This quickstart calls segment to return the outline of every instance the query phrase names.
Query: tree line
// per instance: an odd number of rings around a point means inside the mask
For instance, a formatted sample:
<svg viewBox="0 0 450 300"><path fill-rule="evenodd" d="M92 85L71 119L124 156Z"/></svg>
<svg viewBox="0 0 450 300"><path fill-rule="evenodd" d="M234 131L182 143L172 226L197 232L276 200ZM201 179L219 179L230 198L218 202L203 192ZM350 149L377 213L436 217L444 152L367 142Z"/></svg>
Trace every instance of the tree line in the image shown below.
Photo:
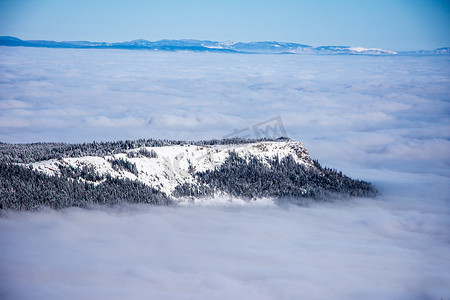
<svg viewBox="0 0 450 300"><path fill-rule="evenodd" d="M138 148L149 147L157 147L179 145L194 145L198 146L219 145L241 144L248 143L255 143L263 141L278 141L289 140L288 138L270 139L265 138L257 139L232 138L230 139L218 139L194 141L190 141L147 139L130 140L109 142L76 143L75 144L61 143L41 143L19 144L0 143L0 161L11 163L33 163L33 162L70 157L97 156L103 156L112 155L120 153L125 153L129 150ZM152 153L144 149L138 153L144 156L154 157L156 153Z"/></svg>

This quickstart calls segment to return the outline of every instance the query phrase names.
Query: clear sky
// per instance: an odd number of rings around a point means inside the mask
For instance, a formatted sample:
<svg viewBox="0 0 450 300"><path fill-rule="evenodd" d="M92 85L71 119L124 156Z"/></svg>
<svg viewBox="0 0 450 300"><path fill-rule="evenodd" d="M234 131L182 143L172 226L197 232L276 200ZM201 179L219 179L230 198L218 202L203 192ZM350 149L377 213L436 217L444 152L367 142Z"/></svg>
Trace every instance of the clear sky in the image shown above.
<svg viewBox="0 0 450 300"><path fill-rule="evenodd" d="M261 41L270 40L296 42L317 46L326 45L344 45L381 48L395 50L433 49L450 45L450 0L311 0L307 1L297 0L228 0L224 1L206 0L151 0L147 1L131 0L124 1L106 0L0 0L0 35L10 35L25 39L39 39L58 40L123 41L143 38L150 40L187 38L226 41Z"/></svg>

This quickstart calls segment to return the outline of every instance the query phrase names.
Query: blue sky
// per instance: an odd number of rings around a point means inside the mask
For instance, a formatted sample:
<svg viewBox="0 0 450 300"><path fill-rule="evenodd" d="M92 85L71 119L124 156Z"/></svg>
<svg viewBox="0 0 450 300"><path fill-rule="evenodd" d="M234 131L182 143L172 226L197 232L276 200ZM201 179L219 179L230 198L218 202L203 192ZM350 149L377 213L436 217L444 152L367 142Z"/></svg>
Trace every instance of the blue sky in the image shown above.
<svg viewBox="0 0 450 300"><path fill-rule="evenodd" d="M150 40L187 38L216 40L251 41L273 40L298 42L315 46L326 45L345 45L382 48L396 50L433 49L439 47L450 46L450 1L426 0L381 0L377 1L355 0L334 1L330 0L308 1L281 0L275 1L256 0L220 1L192 0L188 1L170 0L141 1L137 0L120 1L106 0L95 1L43 0L1 0L0 5L0 35L10 35L26 39L113 41L122 41L142 38Z"/></svg>

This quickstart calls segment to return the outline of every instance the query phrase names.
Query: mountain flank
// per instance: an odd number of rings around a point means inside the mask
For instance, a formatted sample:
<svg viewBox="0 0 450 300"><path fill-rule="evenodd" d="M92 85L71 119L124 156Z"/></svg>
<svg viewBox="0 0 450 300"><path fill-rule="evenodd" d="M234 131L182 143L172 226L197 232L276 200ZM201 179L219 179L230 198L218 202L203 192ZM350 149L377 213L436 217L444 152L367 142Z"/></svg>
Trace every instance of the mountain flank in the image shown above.
<svg viewBox="0 0 450 300"><path fill-rule="evenodd" d="M262 139L258 140L232 139L189 142L162 140L144 140L113 142L97 142L81 144L47 143L25 144L8 144L0 143L0 209L33 210L45 207L57 209L74 206L87 207L93 204L146 203L161 205L169 205L179 203L180 199L192 201L202 198L224 196L239 197L250 201L265 197L277 199L293 199L310 198L318 201L327 199L335 195L350 197L369 197L377 194L376 189L368 182L353 179L333 169L322 167L319 162L311 158L302 143L285 138L273 140Z"/></svg>

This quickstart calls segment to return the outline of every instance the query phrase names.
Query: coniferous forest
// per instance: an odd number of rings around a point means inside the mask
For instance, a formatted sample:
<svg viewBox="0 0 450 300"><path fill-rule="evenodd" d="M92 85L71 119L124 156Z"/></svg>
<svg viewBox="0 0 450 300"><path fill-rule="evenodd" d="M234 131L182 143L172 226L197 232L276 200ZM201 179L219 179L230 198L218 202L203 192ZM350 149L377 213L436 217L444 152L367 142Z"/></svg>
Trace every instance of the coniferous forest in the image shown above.
<svg viewBox="0 0 450 300"><path fill-rule="evenodd" d="M371 183L352 179L335 170L322 167L316 160L314 163L316 168L310 170L301 164L296 163L292 156L287 156L281 159L277 158L272 159L267 166L255 157L248 161L232 151L226 161L218 169L195 173L196 180L201 185L184 184L177 187L174 195L195 197L210 196L219 193L225 193L233 196L251 198L267 197L282 198L289 197L293 198L304 197L320 199L336 194L363 197L374 196L377 192Z"/></svg>
<svg viewBox="0 0 450 300"><path fill-rule="evenodd" d="M95 156L103 156L124 153L128 150L144 147L156 147L180 145L195 145L199 146L218 145L228 145L235 144L254 143L264 141L285 141L289 138L267 139L268 138L256 139L230 138L232 139L220 139L193 141L165 140L147 139L130 140L109 142L98 142L73 144L63 143L41 143L19 144L10 144L0 142L0 161L11 163L29 163L46 160L70 157ZM154 153L148 153L144 150L140 150L139 154L149 157L154 156Z"/></svg>
<svg viewBox="0 0 450 300"><path fill-rule="evenodd" d="M32 170L26 167L1 162L0 167L0 209L27 210L33 210L43 207L49 207L54 209L58 209L68 207L87 207L94 204L103 204L114 205L122 202L133 203L144 203L166 205L171 203L170 199L164 194L155 189L137 181L108 177L102 183L95 185L91 183L63 176L51 176Z"/></svg>

